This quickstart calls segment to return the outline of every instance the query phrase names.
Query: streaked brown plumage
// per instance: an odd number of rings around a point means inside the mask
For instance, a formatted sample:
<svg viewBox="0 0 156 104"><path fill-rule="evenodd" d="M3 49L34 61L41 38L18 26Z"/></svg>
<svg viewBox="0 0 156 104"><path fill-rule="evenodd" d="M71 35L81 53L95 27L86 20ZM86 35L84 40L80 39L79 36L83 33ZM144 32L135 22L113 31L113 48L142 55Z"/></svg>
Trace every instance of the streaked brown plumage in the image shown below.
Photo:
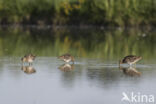
<svg viewBox="0 0 156 104"><path fill-rule="evenodd" d="M35 56L31 54L28 54L26 55L25 56L21 58L21 60L24 64L24 62L28 62L30 66L32 64L35 59L36 56Z"/></svg>
<svg viewBox="0 0 156 104"><path fill-rule="evenodd" d="M31 66L22 66L21 71L22 69L25 73L29 74L34 73L37 71Z"/></svg>
<svg viewBox="0 0 156 104"><path fill-rule="evenodd" d="M125 63L129 64L130 66L135 63L142 59L142 58L143 57L139 56L130 55L123 58L123 59L119 61L119 65Z"/></svg>
<svg viewBox="0 0 156 104"><path fill-rule="evenodd" d="M57 57L60 59L66 62L70 62L70 61L74 62L74 57L71 55L67 53L68 54L65 54L61 56Z"/></svg>

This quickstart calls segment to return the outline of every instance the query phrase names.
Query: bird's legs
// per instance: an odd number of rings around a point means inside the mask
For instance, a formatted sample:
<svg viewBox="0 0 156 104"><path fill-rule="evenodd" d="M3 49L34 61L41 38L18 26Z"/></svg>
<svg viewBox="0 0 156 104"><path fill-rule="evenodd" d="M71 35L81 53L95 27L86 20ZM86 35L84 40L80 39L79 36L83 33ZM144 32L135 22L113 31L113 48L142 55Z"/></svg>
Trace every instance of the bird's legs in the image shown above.
<svg viewBox="0 0 156 104"><path fill-rule="evenodd" d="M136 63L134 63L134 67L136 68Z"/></svg>
<svg viewBox="0 0 156 104"><path fill-rule="evenodd" d="M22 66L24 66L24 62L22 62Z"/></svg>
<svg viewBox="0 0 156 104"><path fill-rule="evenodd" d="M30 66L33 64L30 62L29 65Z"/></svg>

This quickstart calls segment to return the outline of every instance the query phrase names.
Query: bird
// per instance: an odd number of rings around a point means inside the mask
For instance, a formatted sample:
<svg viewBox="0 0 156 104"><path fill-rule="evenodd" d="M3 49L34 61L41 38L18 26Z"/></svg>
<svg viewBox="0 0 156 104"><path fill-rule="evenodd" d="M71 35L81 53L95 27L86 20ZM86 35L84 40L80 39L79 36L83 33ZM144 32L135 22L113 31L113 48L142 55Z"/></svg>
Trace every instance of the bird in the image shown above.
<svg viewBox="0 0 156 104"><path fill-rule="evenodd" d="M141 56L129 55L127 56L126 56L121 60L119 60L119 67L120 65L121 64L126 63L130 65L131 67L131 65L136 63L137 62L143 58Z"/></svg>
<svg viewBox="0 0 156 104"><path fill-rule="evenodd" d="M24 64L24 62L28 62L30 67L30 64L31 66L34 60L35 60L36 56L32 54L29 54L25 55L25 56L21 58L21 60Z"/></svg>
<svg viewBox="0 0 156 104"><path fill-rule="evenodd" d="M60 59L67 63L71 61L74 63L74 56L73 56L70 54L67 53L63 55L58 57Z"/></svg>

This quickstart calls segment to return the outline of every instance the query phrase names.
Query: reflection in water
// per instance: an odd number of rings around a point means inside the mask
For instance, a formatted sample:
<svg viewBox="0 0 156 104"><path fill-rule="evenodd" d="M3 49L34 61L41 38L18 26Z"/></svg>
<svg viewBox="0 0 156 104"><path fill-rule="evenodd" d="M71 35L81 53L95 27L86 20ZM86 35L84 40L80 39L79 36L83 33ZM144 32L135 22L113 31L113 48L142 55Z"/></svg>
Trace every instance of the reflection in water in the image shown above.
<svg viewBox="0 0 156 104"><path fill-rule="evenodd" d="M55 57L64 53L70 53L74 56L82 57L87 58L85 57L92 58L114 59L118 59L122 56L124 56L130 54L134 54L144 57L144 59L155 58L156 56L155 52L156 50L156 43L155 45L156 37L156 32L155 31L151 31L145 30L145 32L144 31L135 29L128 29L124 30L124 29L120 30L116 29L115 30L109 29L104 30L92 29L76 29L66 28L57 30L47 29L38 29L32 28L25 31L25 29L15 28L16 29L8 28L6 29L0 28L0 56L23 56L23 53L33 53L37 55L38 56L55 56ZM145 38L140 35L146 32L148 34ZM92 41L95 40L97 41ZM119 44L114 44L117 43Z"/></svg>
<svg viewBox="0 0 156 104"><path fill-rule="evenodd" d="M25 73L30 74L35 73L36 72L35 68L34 68L31 66L22 66L21 71L22 69Z"/></svg>
<svg viewBox="0 0 156 104"><path fill-rule="evenodd" d="M129 68L125 67L119 67L121 71L122 70L125 75L132 76L141 76L141 72L137 71L134 67L127 67Z"/></svg>
<svg viewBox="0 0 156 104"><path fill-rule="evenodd" d="M102 104L109 103L107 99L111 98L110 99L110 104L121 104L121 102L115 102L120 100L119 96L124 90L131 91L145 91L150 84L151 86L148 90L152 93L155 89L156 84L154 83L156 71L154 70L156 66L149 68L153 70L141 71L144 73L142 78L137 77L129 78L129 77L125 79L125 75L123 78L123 73L129 76L139 76L142 74L133 68L121 68L122 74L118 68L113 65L119 58L119 57L130 54L135 54L143 56L145 61L148 59L155 60L151 62L155 64L156 38L156 32L149 32L145 30L149 35L143 38L140 34L145 32L138 30L127 31L127 30L87 30L83 29L78 31L73 29L69 30L55 30L51 31L51 29L47 30L40 30L30 29L28 33L24 30L16 29L15 30L11 29L6 30L0 28L0 56L14 56L12 57L0 57L0 85L1 91L0 96L0 101L4 104L12 103L13 104L30 104L30 103L34 104L34 100L38 103L52 103L62 104L60 103L69 104L74 103L97 104L95 103ZM28 78L24 76L20 73L19 66L19 57L23 56L23 53L33 53L40 57L36 64L39 72L35 74L35 78L30 77ZM72 65L68 64L64 64L58 68L62 71L56 70L59 63L56 59L56 56L68 52L76 57L80 57L79 64ZM24 72L28 74L35 73L35 69L31 66L26 65L21 68ZM97 58L102 61L96 61ZM14 93L17 93L17 96L14 96ZM54 101L50 99L55 97ZM13 57L17 56L17 60ZM55 55L55 58L50 57ZM14 61L10 61L11 58ZM108 59L108 62L104 61ZM25 86L28 86L25 90ZM13 99L11 100L5 100L7 99ZM17 102L20 100L22 102ZM105 63L109 63L108 65ZM110 66L110 62L112 65ZM144 68L140 68L141 70Z"/></svg>
<svg viewBox="0 0 156 104"><path fill-rule="evenodd" d="M38 73L33 74L29 75L30 72L35 72L32 66L19 66L19 56L16 60L13 56L10 62L10 57L5 57L0 59L1 63L0 64L0 83L1 81L0 88L1 88L0 93L0 101L4 104L34 104L34 102L41 104L42 102L50 104L54 102L56 104L81 104L79 103L86 104L122 104L121 99L121 95L123 91L129 92L133 91L145 93L156 94L152 91L155 91L156 86L155 82L156 74L155 66L153 67L142 67L140 64L139 70L143 73L142 77L132 77L126 76L122 73L129 73L130 71L137 75L138 72L133 68L130 70L122 67L120 71L116 64L109 64L110 63L114 63L116 61L110 61L107 65L107 62L102 60L102 61L87 59L79 59L81 58L76 59L77 63L73 65L69 63L69 65L65 64L59 67L58 65L62 65L56 59L56 57L38 57L39 61L35 64L34 68L37 68ZM13 96L15 92L17 96ZM28 75L24 76L25 72ZM23 71L19 70L21 67ZM5 100L9 98L12 100ZM37 94L40 97L36 97ZM56 98L53 101L52 98ZM67 72L63 72L67 70Z"/></svg>
<svg viewBox="0 0 156 104"><path fill-rule="evenodd" d="M60 66L59 69L65 72L70 71L74 69L74 64L70 65L71 64L64 64Z"/></svg>

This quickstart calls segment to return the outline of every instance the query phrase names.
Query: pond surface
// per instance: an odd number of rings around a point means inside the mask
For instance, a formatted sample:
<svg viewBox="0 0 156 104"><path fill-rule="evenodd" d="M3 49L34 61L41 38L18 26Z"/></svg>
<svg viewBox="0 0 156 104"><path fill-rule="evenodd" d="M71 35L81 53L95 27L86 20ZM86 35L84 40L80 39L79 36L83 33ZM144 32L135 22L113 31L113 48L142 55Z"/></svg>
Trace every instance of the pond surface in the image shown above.
<svg viewBox="0 0 156 104"><path fill-rule="evenodd" d="M141 96L143 94L156 96L156 54L156 40L155 31L135 30L83 30L56 30L51 31L48 29L37 29L17 28L5 29L1 28L0 33L0 103L5 104L75 104L129 104L129 101L120 101L123 97L123 92L129 96L133 92L136 94ZM137 63L136 68L135 66L131 67L127 65L122 65L119 69L118 64L119 59L129 54L133 54L138 55L143 57L143 59ZM21 57L30 52L38 56L32 66L28 66L28 63L22 66L21 61ZM66 64L57 58L57 56L62 54L68 52L75 56L75 64L70 63ZM147 104L155 104L151 103L147 102ZM142 104L141 102L136 104ZM135 104L135 102L131 103Z"/></svg>

